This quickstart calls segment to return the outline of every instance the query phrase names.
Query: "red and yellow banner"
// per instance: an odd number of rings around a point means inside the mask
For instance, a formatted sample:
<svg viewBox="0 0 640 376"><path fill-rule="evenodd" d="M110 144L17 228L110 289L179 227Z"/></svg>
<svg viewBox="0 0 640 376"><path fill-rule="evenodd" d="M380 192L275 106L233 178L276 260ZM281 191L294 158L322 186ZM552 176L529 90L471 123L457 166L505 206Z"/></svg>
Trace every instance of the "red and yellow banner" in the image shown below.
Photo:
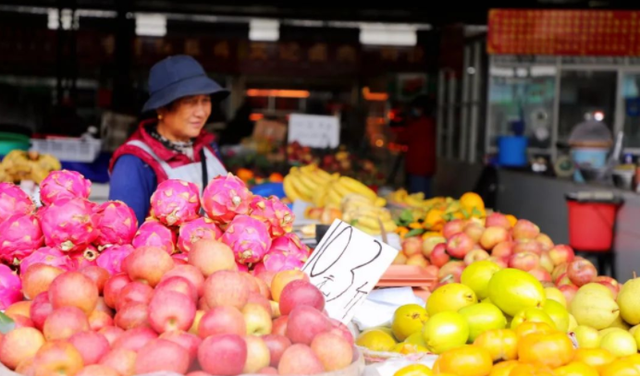
<svg viewBox="0 0 640 376"><path fill-rule="evenodd" d="M494 9L489 12L487 53L492 54L546 55L593 56L640 56L640 11L563 10L530 10Z"/></svg>

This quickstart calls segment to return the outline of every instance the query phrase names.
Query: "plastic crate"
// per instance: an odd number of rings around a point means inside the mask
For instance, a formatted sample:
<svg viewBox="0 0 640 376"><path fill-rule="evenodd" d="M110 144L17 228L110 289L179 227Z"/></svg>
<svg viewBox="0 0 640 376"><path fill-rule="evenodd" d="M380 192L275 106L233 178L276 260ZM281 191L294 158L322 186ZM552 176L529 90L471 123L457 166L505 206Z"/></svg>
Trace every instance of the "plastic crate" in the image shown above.
<svg viewBox="0 0 640 376"><path fill-rule="evenodd" d="M102 147L102 141L95 139L63 138L57 138L35 139L31 139L31 150L52 155L62 161L92 163L98 156Z"/></svg>

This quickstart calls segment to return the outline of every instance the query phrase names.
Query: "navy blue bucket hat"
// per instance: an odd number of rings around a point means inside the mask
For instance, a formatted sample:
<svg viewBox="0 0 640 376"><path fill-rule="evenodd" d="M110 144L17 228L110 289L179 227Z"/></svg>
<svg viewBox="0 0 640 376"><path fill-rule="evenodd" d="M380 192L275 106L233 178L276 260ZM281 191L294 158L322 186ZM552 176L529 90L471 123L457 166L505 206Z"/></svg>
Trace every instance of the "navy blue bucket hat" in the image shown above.
<svg viewBox="0 0 640 376"><path fill-rule="evenodd" d="M151 68L149 76L149 91L150 97L143 107L143 112L154 110L163 107L180 98L187 96L208 94L212 95L218 100L223 100L229 95L229 91L223 88L213 80L209 78L201 65L193 58L187 55L174 55L166 58L158 62Z"/></svg>

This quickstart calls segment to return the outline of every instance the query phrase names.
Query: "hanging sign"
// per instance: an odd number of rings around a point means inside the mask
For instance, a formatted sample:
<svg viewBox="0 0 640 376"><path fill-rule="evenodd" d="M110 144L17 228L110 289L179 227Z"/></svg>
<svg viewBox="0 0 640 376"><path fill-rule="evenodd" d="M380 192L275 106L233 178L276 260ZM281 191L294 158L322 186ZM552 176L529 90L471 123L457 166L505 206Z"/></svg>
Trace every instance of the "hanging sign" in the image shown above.
<svg viewBox="0 0 640 376"><path fill-rule="evenodd" d="M289 119L288 136L288 142L291 143L297 141L300 145L315 148L338 148L340 140L340 128L339 119L334 116L308 115L301 114L291 114Z"/></svg>

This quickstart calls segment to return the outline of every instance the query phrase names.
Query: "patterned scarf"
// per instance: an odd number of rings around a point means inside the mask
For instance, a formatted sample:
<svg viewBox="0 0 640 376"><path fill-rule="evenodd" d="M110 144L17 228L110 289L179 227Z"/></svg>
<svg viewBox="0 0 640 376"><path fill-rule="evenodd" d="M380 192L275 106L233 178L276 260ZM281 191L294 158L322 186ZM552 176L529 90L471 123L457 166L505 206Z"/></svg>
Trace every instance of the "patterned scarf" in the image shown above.
<svg viewBox="0 0 640 376"><path fill-rule="evenodd" d="M172 141L167 139L158 133L157 128L157 124L148 124L145 129L150 136L159 142L168 149L185 155L194 160L193 150L194 141L193 139L187 142Z"/></svg>

